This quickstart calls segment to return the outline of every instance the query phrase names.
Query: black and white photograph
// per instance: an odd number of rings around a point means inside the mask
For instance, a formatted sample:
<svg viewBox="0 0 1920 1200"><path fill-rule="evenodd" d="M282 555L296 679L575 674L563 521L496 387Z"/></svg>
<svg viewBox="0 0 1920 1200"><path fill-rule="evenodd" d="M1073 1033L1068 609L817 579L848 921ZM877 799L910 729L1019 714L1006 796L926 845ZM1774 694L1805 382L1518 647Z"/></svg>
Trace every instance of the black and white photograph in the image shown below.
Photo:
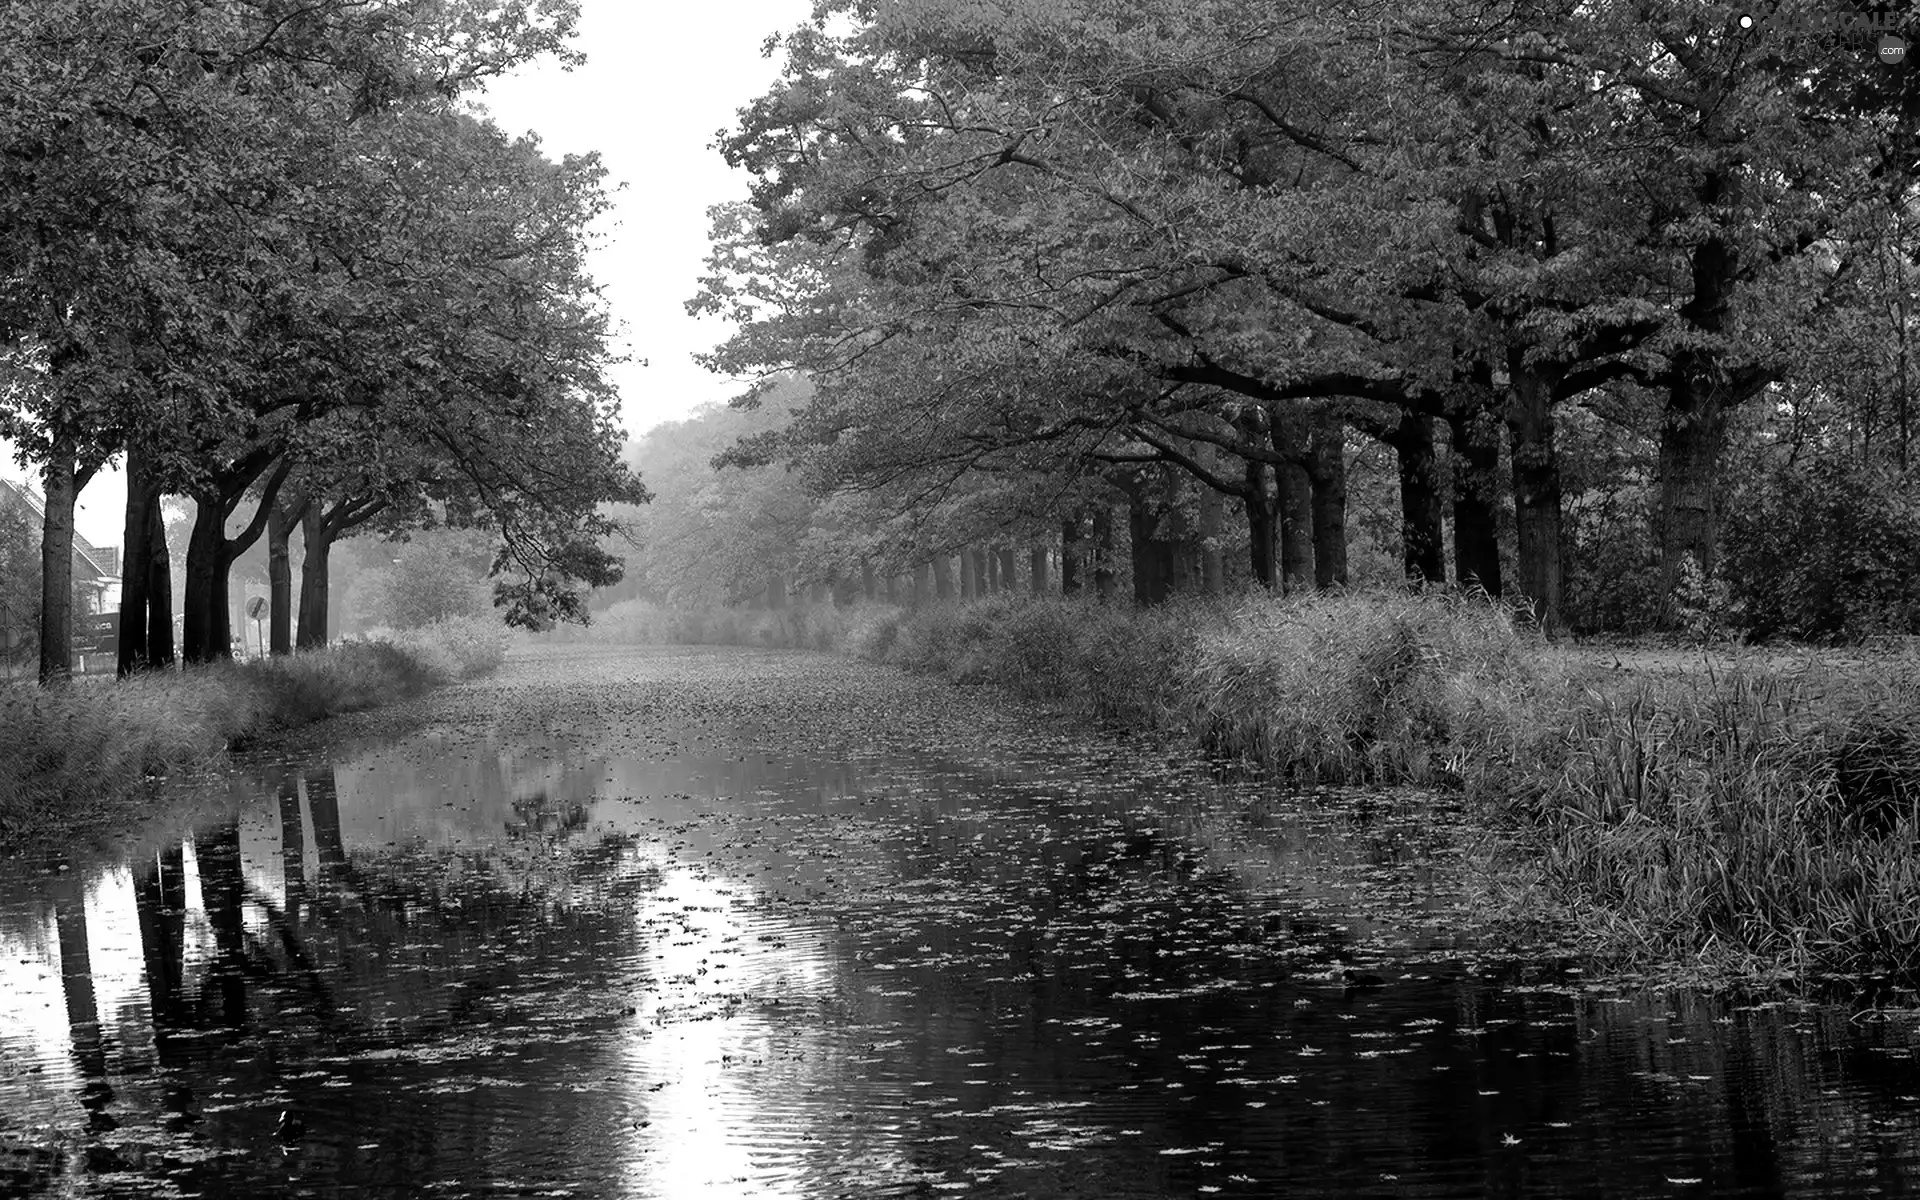
<svg viewBox="0 0 1920 1200"><path fill-rule="evenodd" d="M0 0L0 1200L1207 1200L1853 1200L1920 1195L1920 64L1920 0L381 0Z"/></svg>

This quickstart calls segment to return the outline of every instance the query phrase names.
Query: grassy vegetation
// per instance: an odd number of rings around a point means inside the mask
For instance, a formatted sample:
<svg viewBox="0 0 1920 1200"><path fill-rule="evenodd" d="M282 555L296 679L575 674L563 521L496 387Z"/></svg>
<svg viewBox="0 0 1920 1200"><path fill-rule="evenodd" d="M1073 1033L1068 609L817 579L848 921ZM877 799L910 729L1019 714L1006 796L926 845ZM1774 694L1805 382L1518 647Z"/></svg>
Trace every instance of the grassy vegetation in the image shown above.
<svg viewBox="0 0 1920 1200"><path fill-rule="evenodd" d="M862 619L850 647L872 659L963 680L994 681L1126 726L1180 732L1297 783L1414 784L1459 795L1498 837L1509 894L1571 923L1597 955L1623 965L1704 968L1718 975L1920 975L1920 662L1892 654L1869 662L1771 661L1756 653L1728 653L1695 669L1620 671L1590 654L1550 646L1514 615L1486 601L1444 595L1344 594L1183 604L1147 611L1054 601L998 600Z"/></svg>
<svg viewBox="0 0 1920 1200"><path fill-rule="evenodd" d="M595 614L591 627L563 626L536 636L535 641L542 644L598 643L756 646L774 648L837 650L848 644L859 628L877 618L880 608L839 608L831 604L810 605L800 601L780 610L726 608L711 610L671 608L643 600L628 600Z"/></svg>
<svg viewBox="0 0 1920 1200"><path fill-rule="evenodd" d="M1264 595L1183 602L1152 609L1012 596L922 608L799 606L779 612L684 613L633 602L598 620L590 636L622 641L719 643L847 650L872 660L966 682L992 682L1105 722L1187 738L1297 784L1413 785L1448 795L1478 814L1499 854L1496 895L1519 916L1572 928L1596 957L1634 968L1686 969L1697 976L1882 975L1920 983L1920 659L1909 649L1850 655L1729 649L1618 656L1548 644L1523 618L1481 597L1351 591L1283 599Z"/></svg>
<svg viewBox="0 0 1920 1200"><path fill-rule="evenodd" d="M142 675L119 681L81 680L51 690L25 685L0 689L0 842L106 820L151 781L286 728L387 703L438 684L485 673L503 661L509 637L496 622L464 618L377 640L351 642L290 657Z"/></svg>

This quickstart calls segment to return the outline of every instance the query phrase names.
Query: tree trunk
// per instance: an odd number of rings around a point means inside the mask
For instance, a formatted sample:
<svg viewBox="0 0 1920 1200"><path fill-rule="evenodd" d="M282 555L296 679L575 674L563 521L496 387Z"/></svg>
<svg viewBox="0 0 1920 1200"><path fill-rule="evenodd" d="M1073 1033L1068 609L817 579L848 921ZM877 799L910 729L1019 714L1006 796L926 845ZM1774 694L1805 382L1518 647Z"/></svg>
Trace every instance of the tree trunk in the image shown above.
<svg viewBox="0 0 1920 1200"><path fill-rule="evenodd" d="M766 582L767 606L770 612L783 609L786 604L786 586L784 573L775 571L767 573Z"/></svg>
<svg viewBox="0 0 1920 1200"><path fill-rule="evenodd" d="M326 532L321 503L313 501L302 514L303 550L300 599L295 644L297 650L322 649L328 643L330 610L330 560L331 536Z"/></svg>
<svg viewBox="0 0 1920 1200"><path fill-rule="evenodd" d="M1502 582L1499 537L1499 451L1497 427L1484 412L1463 412L1448 416L1453 450L1453 525L1456 580L1463 586L1477 585L1492 597L1501 596Z"/></svg>
<svg viewBox="0 0 1920 1200"><path fill-rule="evenodd" d="M1281 494L1279 511L1282 587L1287 593L1310 587L1314 571L1314 552L1312 536L1313 509L1311 481L1304 464L1285 463L1278 470Z"/></svg>
<svg viewBox="0 0 1920 1200"><path fill-rule="evenodd" d="M954 582L952 576L952 567L949 555L942 554L934 558L931 565L934 579L936 599L945 600L952 598L954 593ZM964 564L964 552L961 558Z"/></svg>
<svg viewBox="0 0 1920 1200"><path fill-rule="evenodd" d="M1076 595L1082 590L1084 569L1085 543L1082 528L1082 514L1076 513L1061 521L1061 589L1064 596Z"/></svg>
<svg viewBox="0 0 1920 1200"><path fill-rule="evenodd" d="M231 559L224 531L225 507L218 496L196 495L196 514L188 550L183 655L188 664L198 664L231 658L231 619L228 584Z"/></svg>
<svg viewBox="0 0 1920 1200"><path fill-rule="evenodd" d="M973 598L978 599L987 595L990 567L989 563L990 553L985 549L973 546L968 552L972 568Z"/></svg>
<svg viewBox="0 0 1920 1200"><path fill-rule="evenodd" d="M1133 594L1135 603L1144 606L1159 604L1170 598L1176 590L1176 543L1164 526L1170 524L1166 513L1159 509L1149 487L1144 485L1131 490L1129 497L1129 544L1132 566Z"/></svg>
<svg viewBox="0 0 1920 1200"><path fill-rule="evenodd" d="M190 664L230 658L234 615L230 603L229 579L231 564L262 535L292 463L288 457L278 456L278 465L259 490L258 508L245 529L232 539L225 534L226 520L249 488L277 459L266 449L257 449L224 472L224 482L207 487L197 497L198 504L188 553L185 628L185 657Z"/></svg>
<svg viewBox="0 0 1920 1200"><path fill-rule="evenodd" d="M1337 413L1326 412L1315 423L1308 467L1312 488L1312 514L1315 584L1320 590L1344 585L1348 582L1348 551L1346 531L1347 475L1345 452L1345 422Z"/></svg>
<svg viewBox="0 0 1920 1200"><path fill-rule="evenodd" d="M959 553L960 576L959 580L960 598L964 601L976 598L978 591L972 548L963 547Z"/></svg>
<svg viewBox="0 0 1920 1200"><path fill-rule="evenodd" d="M929 579L931 572L930 564L921 563L915 566L913 573L911 603L916 608L926 603L929 598Z"/></svg>
<svg viewBox="0 0 1920 1200"><path fill-rule="evenodd" d="M1540 627L1552 635L1563 629L1561 610L1563 584L1561 491L1558 473L1550 381L1537 370L1522 364L1518 350L1509 353L1510 391L1507 419L1510 435L1520 586Z"/></svg>
<svg viewBox="0 0 1920 1200"><path fill-rule="evenodd" d="M292 652L292 611L290 547L291 528L300 517L299 506L305 502L297 498L286 504L276 503L270 510L267 524L269 601L269 652L274 656L286 656Z"/></svg>
<svg viewBox="0 0 1920 1200"><path fill-rule="evenodd" d="M74 516L79 486L72 447L56 444L44 472L44 511L42 533L42 582L39 679L44 684L70 678L72 668Z"/></svg>
<svg viewBox="0 0 1920 1200"><path fill-rule="evenodd" d="M1046 595L1049 591L1048 566L1049 548L1043 544L1036 544L1029 549L1029 577L1031 594L1037 597Z"/></svg>
<svg viewBox="0 0 1920 1200"><path fill-rule="evenodd" d="M198 664L230 656L229 642L221 640L212 612L215 606L215 576L224 576L224 567L216 562L223 539L220 530L222 505L202 493L194 495L195 507L194 522L189 536L183 606L182 657L187 664ZM224 613L224 599L217 607Z"/></svg>
<svg viewBox="0 0 1920 1200"><path fill-rule="evenodd" d="M1013 592L1017 585L1017 557L1016 550L1010 546L1004 546L999 552L998 591Z"/></svg>
<svg viewBox="0 0 1920 1200"><path fill-rule="evenodd" d="M1243 463L1241 497L1248 530L1249 564L1254 581L1270 591L1278 588L1279 511L1278 484L1273 465L1247 458ZM1271 444L1271 416L1264 408L1248 407L1236 418L1234 424L1242 439L1252 444Z"/></svg>
<svg viewBox="0 0 1920 1200"><path fill-rule="evenodd" d="M129 445L126 458L126 499L123 522L120 611L117 652L117 674L124 677L147 668L150 664L151 545L149 541L156 524L152 517L159 504L159 487L144 449Z"/></svg>
<svg viewBox="0 0 1920 1200"><path fill-rule="evenodd" d="M1439 472L1440 462L1436 449L1432 419L1409 408L1401 410L1398 425L1388 440L1396 452L1401 507L1404 575L1410 582L1445 584L1444 535Z"/></svg>
<svg viewBox="0 0 1920 1200"><path fill-rule="evenodd" d="M148 558L143 568L148 575L148 599L147 662L153 668L172 667L176 656L173 629L173 592L172 559L166 535L164 510L158 493L149 509Z"/></svg>
<svg viewBox="0 0 1920 1200"><path fill-rule="evenodd" d="M1726 409L1756 394L1764 384L1763 378L1748 386L1729 385L1725 365L1711 343L1725 331L1738 278L1739 249L1725 237L1715 234L1700 241L1690 259L1691 296L1677 313L1694 340L1674 354L1669 371L1667 400L1660 438L1658 511L1662 596L1670 596L1685 558L1693 556L1704 573L1716 567L1719 518L1719 465L1724 442ZM1741 177L1724 169L1703 174L1694 186L1703 207L1737 202Z"/></svg>
<svg viewBox="0 0 1920 1200"><path fill-rule="evenodd" d="M1199 530L1200 536L1197 587L1208 595L1217 595L1225 591L1225 572L1220 544L1225 524L1226 496L1212 487L1202 487L1199 503Z"/></svg>
<svg viewBox="0 0 1920 1200"><path fill-rule="evenodd" d="M1308 441L1304 414L1297 406L1272 409L1269 418L1269 445L1287 460L1274 468L1278 489L1278 512L1281 587L1286 593L1309 587L1313 576L1312 511L1311 480L1305 464L1308 456Z"/></svg>
<svg viewBox="0 0 1920 1200"><path fill-rule="evenodd" d="M1110 600L1116 592L1117 580L1114 559L1114 526L1112 505L1104 502L1095 506L1092 516L1091 547L1095 592L1097 599Z"/></svg>
<svg viewBox="0 0 1920 1200"><path fill-rule="evenodd" d="M877 574L871 563L865 561L861 562L861 587L864 600L871 602L878 600L878 579Z"/></svg>
<svg viewBox="0 0 1920 1200"><path fill-rule="evenodd" d="M1248 460L1244 470L1246 493L1242 497L1249 533L1250 567L1254 578L1263 588L1274 589L1277 585L1278 503L1273 472L1269 464Z"/></svg>
<svg viewBox="0 0 1920 1200"><path fill-rule="evenodd" d="M900 579L898 575L890 574L884 578L884 597L886 602L890 604L897 604Z"/></svg>
<svg viewBox="0 0 1920 1200"><path fill-rule="evenodd" d="M1700 361L1708 356L1694 353L1676 354L1660 436L1658 529L1660 542L1661 596L1671 597L1685 558L1693 557L1703 573L1710 574L1716 569L1720 510L1720 461L1725 445L1726 409L1722 386L1710 378L1711 365Z"/></svg>

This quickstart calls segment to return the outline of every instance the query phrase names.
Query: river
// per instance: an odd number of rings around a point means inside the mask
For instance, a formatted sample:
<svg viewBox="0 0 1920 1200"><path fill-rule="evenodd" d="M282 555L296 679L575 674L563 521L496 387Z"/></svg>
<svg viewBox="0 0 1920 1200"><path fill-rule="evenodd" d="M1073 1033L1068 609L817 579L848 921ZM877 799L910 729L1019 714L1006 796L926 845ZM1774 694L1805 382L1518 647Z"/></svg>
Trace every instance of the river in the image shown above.
<svg viewBox="0 0 1920 1200"><path fill-rule="evenodd" d="M1920 1189L1920 1082L1912 1018L1766 996L1719 996L1590 983L1547 950L1515 951L1472 921L1479 852L1446 803L1414 794L1286 794L1185 755L1075 726L986 690L959 688L820 654L731 650L557 648L519 654L497 675L378 713L342 718L178 788L173 810L106 849L63 848L0 863L0 1196L1221 1197L1905 1196Z"/></svg>

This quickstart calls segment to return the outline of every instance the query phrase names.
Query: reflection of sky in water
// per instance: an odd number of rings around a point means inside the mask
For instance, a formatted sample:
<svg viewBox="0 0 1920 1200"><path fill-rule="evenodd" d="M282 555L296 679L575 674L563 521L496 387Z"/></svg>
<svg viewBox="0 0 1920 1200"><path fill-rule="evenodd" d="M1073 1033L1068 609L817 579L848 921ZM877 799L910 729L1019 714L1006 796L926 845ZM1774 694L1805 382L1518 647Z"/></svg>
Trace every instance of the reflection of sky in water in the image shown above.
<svg viewBox="0 0 1920 1200"><path fill-rule="evenodd" d="M651 833L606 872L610 877L653 879L632 895L629 920L643 961L617 969L637 1011L616 1032L617 1089L634 1117L623 1124L625 1189L636 1195L808 1195L802 1169L829 1141L809 1130L823 1115L806 1103L763 1112L778 1096L755 1084L754 1069L829 1062L818 1046L804 1050L809 1028L785 1014L816 1012L839 988L826 936L758 905L756 889L701 862L691 866ZM349 861L363 864L427 845L464 853L492 849L495 879L519 887L540 879L573 829L542 833L537 808L585 801L594 808L593 832L653 830L684 818L689 792L677 789L662 814L632 805L631 772L597 805L587 776L545 758L485 755L451 788L434 766L360 760L335 772L341 836ZM81 888L81 880L53 878L44 887L50 897L9 913L0 928L0 1013L0 1134L17 1127L25 1109L71 1126L80 1081L63 982L54 898ZM132 870L119 864L86 876L85 926L96 1010L105 1015L111 1074L151 1071L153 1035ZM238 834L244 892L243 927L257 941L277 936L267 905L287 911L297 896L310 897L321 876L311 797L300 781L298 892L290 892L277 809L270 794L242 813ZM190 840L184 848L185 905L181 933L183 993L207 989L219 950L202 896L200 863ZM605 888L562 881L562 899L604 904ZM801 1084L805 1070L791 1073L796 1084L818 1092L830 1079ZM385 1011L371 996L358 1005L363 1014ZM691 785L697 771L672 781Z"/></svg>
<svg viewBox="0 0 1920 1200"><path fill-rule="evenodd" d="M42 1067L36 1074L49 1083L68 1084L75 1074L69 1012L62 979L63 964L54 905L81 897L88 946L94 1017L112 1043L137 1046L151 1039L147 1028L145 978L138 925L134 917L131 873L123 866L111 866L79 878L48 879L48 891L59 899L36 904L0 929L0 1052L9 1062L30 1061Z"/></svg>
<svg viewBox="0 0 1920 1200"><path fill-rule="evenodd" d="M671 991L651 992L640 1004L641 1025L626 1047L630 1086L639 1089L648 1125L635 1130L629 1186L654 1196L804 1196L797 1181L774 1169L777 1160L803 1148L807 1132L791 1127L791 1115L758 1112L765 1091L736 1083L763 1065L791 1035L766 1008L802 1011L834 994L834 974L819 956L823 947L774 921L746 921L734 906L740 890L654 855L663 882L640 905L635 916L650 939L654 973Z"/></svg>
<svg viewBox="0 0 1920 1200"><path fill-rule="evenodd" d="M67 1017L61 983L58 940L51 906L36 905L25 911L9 913L6 925L0 925L0 1077L12 1091L25 1090L27 1103L19 1107L50 1112L54 1094L68 1091L73 1075ZM10 1114L0 1105L0 1129L20 1119L18 1113Z"/></svg>

